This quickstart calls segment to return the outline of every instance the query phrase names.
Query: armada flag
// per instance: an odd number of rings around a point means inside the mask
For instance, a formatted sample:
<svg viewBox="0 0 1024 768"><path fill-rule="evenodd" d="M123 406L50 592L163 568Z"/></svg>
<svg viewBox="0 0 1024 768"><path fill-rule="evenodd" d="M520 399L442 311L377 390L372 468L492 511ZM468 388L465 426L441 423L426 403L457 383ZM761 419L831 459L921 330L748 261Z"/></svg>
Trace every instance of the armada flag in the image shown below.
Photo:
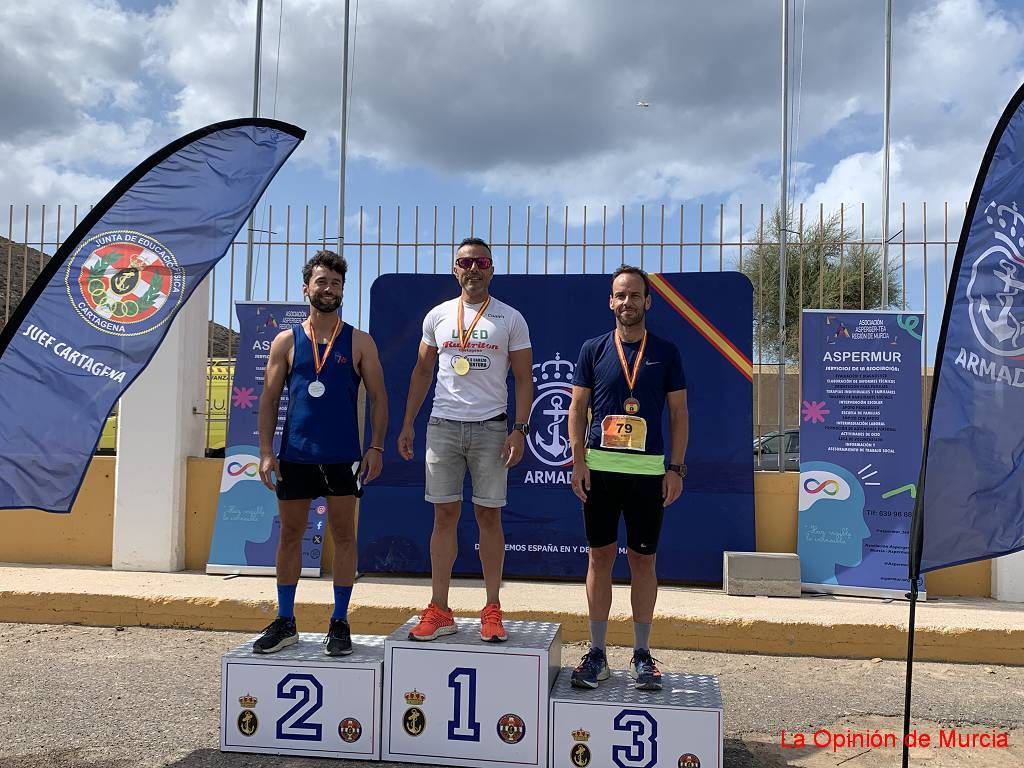
<svg viewBox="0 0 1024 768"><path fill-rule="evenodd" d="M910 576L913 581L921 573L957 564L996 557L1024 549L1024 112L1024 86L1009 102L992 135L969 203L953 267L937 350L932 402L919 492L913 518Z"/></svg>
<svg viewBox="0 0 1024 768"><path fill-rule="evenodd" d="M301 128L275 120L248 118L213 124L182 137L155 153L122 179L83 220L45 266L0 336L0 509L29 507L54 512L69 512L112 406L151 360L176 315L196 287L221 258L279 169L306 134Z"/></svg>

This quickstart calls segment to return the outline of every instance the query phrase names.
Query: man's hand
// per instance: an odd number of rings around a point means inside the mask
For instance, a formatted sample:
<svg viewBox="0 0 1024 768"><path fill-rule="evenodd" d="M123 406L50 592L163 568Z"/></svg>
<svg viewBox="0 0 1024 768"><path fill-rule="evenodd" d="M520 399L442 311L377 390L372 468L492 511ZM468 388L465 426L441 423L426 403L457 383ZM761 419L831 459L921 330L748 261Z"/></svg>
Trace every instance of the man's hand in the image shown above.
<svg viewBox="0 0 1024 768"><path fill-rule="evenodd" d="M682 492L683 480L677 472L668 469L663 477L662 489L662 493L664 501L663 506L667 507L673 503L678 499Z"/></svg>
<svg viewBox="0 0 1024 768"><path fill-rule="evenodd" d="M518 430L513 430L507 437L504 443L501 454L506 468L511 468L518 464L522 459L524 454L525 440L523 433Z"/></svg>
<svg viewBox="0 0 1024 768"><path fill-rule="evenodd" d="M573 463L572 478L572 489L575 494L581 501L585 502L590 489L590 473L589 469L583 461Z"/></svg>
<svg viewBox="0 0 1024 768"><path fill-rule="evenodd" d="M360 475L361 482L364 486L371 482L379 476L382 470L382 452L374 448L369 448L364 455L360 469Z"/></svg>
<svg viewBox="0 0 1024 768"><path fill-rule="evenodd" d="M260 478L265 486L272 491L276 491L277 482L282 479L280 468L277 459L273 454L261 456L259 470Z"/></svg>
<svg viewBox="0 0 1024 768"><path fill-rule="evenodd" d="M413 426L403 427L398 439L398 451L402 458L408 461L414 458L413 444L415 436L415 432Z"/></svg>

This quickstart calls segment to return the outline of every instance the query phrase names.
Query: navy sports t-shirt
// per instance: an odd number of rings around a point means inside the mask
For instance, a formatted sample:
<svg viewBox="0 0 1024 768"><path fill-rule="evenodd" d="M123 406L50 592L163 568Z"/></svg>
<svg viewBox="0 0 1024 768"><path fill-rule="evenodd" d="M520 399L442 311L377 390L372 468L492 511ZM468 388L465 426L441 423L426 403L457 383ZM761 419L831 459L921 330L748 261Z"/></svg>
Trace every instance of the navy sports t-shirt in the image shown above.
<svg viewBox="0 0 1024 768"><path fill-rule="evenodd" d="M646 348L632 395L640 404L637 415L647 422L647 438L644 450L628 449L605 450L601 448L603 419L609 415L626 414L624 403L631 394L616 349L613 331L591 339L583 344L574 373L573 384L591 389L591 421L587 442L589 466L595 457L594 468L607 468L613 471L648 473L663 472L665 445L661 427L667 394L687 388L679 350L672 343L648 331ZM630 371L640 347L640 341L621 344ZM659 456L657 466L649 459L637 461L642 456ZM602 459L612 459L611 465Z"/></svg>

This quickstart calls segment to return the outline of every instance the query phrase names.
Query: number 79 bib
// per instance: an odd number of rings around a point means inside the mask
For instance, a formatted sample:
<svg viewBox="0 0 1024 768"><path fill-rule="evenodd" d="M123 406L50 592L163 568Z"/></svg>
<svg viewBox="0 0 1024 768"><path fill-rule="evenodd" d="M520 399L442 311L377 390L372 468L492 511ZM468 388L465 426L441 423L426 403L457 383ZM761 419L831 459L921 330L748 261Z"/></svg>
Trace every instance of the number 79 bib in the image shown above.
<svg viewBox="0 0 1024 768"><path fill-rule="evenodd" d="M601 448L606 449L620 450L624 449L644 451L646 446L647 426L644 418L631 415L609 415L604 417L602 421Z"/></svg>

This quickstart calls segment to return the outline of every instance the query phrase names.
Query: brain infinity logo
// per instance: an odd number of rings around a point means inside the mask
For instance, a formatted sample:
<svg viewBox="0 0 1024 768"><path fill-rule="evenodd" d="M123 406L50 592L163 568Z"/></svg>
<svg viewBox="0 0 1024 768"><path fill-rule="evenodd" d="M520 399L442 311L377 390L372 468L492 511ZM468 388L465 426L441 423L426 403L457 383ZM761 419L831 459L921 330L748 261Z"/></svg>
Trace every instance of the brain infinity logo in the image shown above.
<svg viewBox="0 0 1024 768"><path fill-rule="evenodd" d="M813 478L808 478L803 485L805 491L812 495L822 492L829 496L834 496L838 493L839 485L837 481L830 479L823 482L819 483Z"/></svg>
<svg viewBox="0 0 1024 768"><path fill-rule="evenodd" d="M235 477L244 474L248 477L255 477L258 472L258 466L254 461L244 464L234 461L227 466L227 471L230 476Z"/></svg>

